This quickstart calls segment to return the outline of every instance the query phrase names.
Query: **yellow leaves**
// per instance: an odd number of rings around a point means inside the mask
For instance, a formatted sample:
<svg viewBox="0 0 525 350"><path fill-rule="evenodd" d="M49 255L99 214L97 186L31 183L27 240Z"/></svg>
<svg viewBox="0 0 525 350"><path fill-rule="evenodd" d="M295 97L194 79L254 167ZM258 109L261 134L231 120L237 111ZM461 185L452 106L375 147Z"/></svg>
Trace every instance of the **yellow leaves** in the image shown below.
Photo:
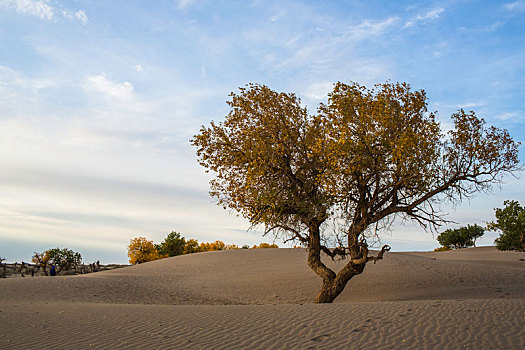
<svg viewBox="0 0 525 350"><path fill-rule="evenodd" d="M50 263L51 257L49 251L50 250L47 250L40 254L39 254L35 252L35 254L32 258L32 262L36 264L40 264L46 266Z"/></svg>
<svg viewBox="0 0 525 350"><path fill-rule="evenodd" d="M225 250L226 248L226 244L222 241L221 241L218 240L212 243L205 242L207 243L201 243L199 247L201 252L212 251Z"/></svg>
<svg viewBox="0 0 525 350"><path fill-rule="evenodd" d="M163 258L168 256L159 254L153 242L154 241L149 241L143 237L139 237L137 238L131 239L128 248L128 252L129 262L134 265Z"/></svg>
<svg viewBox="0 0 525 350"><path fill-rule="evenodd" d="M379 209L389 205L391 199L397 205L401 199L407 203L433 189L444 190L443 184L460 171L475 179L481 172L513 171L517 163L517 145L506 132L496 128L485 129L483 120L463 111L453 115L455 127L447 141L433 112L426 112L428 104L424 90L413 91L409 84L385 82L369 89L356 83L345 84L338 81L329 95L327 103L320 105L315 115L309 115L294 94L276 92L263 85L251 84L231 94L230 111L223 123L212 123L210 128L204 128L192 140L201 164L217 176L210 182L212 195L218 198L219 204L239 212L255 225L262 223L271 226L281 222L306 223L312 218L322 217L328 209L340 203L351 216L358 203ZM376 201L378 206L365 201Z"/></svg>
<svg viewBox="0 0 525 350"><path fill-rule="evenodd" d="M253 249L262 249L275 248L279 248L277 244L273 244L265 243L264 242L257 245L255 245L250 248Z"/></svg>

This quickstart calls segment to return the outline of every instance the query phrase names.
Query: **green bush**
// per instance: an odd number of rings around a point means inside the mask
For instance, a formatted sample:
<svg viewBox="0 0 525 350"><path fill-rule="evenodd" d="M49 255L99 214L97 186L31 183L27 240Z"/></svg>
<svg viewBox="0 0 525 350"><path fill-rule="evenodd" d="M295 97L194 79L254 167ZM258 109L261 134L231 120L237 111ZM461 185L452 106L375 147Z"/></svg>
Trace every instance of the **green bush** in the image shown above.
<svg viewBox="0 0 525 350"><path fill-rule="evenodd" d="M457 229L448 229L441 233L437 238L438 242L444 247L453 249L457 249L475 246L475 240L480 237L484 235L484 229L480 226L475 224L473 225L468 225L465 227L461 227Z"/></svg>

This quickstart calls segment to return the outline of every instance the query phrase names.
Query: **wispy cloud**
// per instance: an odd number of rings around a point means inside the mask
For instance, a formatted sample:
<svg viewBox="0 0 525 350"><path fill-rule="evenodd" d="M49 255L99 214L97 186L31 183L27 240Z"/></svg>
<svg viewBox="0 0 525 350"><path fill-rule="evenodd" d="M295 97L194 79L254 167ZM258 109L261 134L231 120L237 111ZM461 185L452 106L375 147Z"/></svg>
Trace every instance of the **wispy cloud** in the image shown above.
<svg viewBox="0 0 525 350"><path fill-rule="evenodd" d="M385 32L389 28L395 24L400 19L397 17L391 17L381 21L367 19L363 21L358 25L351 27L348 31L347 35L354 40L362 40L370 37L379 35Z"/></svg>
<svg viewBox="0 0 525 350"><path fill-rule="evenodd" d="M417 16L411 19L405 23L404 27L406 28L411 27L421 22L424 22L428 20L431 20L439 18L440 16L445 10L444 8L438 8L427 11L426 13Z"/></svg>
<svg viewBox="0 0 525 350"><path fill-rule="evenodd" d="M133 86L130 82L126 81L122 82L123 83L113 81L108 78L105 73L93 76L88 76L86 79L87 82L86 87L91 90L101 93L106 96L110 98L116 98L120 100L128 100L132 98L133 94Z"/></svg>
<svg viewBox="0 0 525 350"><path fill-rule="evenodd" d="M51 88L59 83L58 79L36 78L29 77L9 67L0 65L0 109L2 112L3 119L7 119L26 116L31 114L35 109L38 104L40 92L47 89Z"/></svg>
<svg viewBox="0 0 525 350"><path fill-rule="evenodd" d="M191 5L197 1L195 0L176 0L177 5L179 9L185 9L189 7Z"/></svg>
<svg viewBox="0 0 525 350"><path fill-rule="evenodd" d="M314 101L318 101L326 99L328 94L332 89L333 87L333 82L317 82L309 85L305 91L304 90L303 94L306 98Z"/></svg>
<svg viewBox="0 0 525 350"><path fill-rule="evenodd" d="M88 18L84 10L79 10L75 12L70 11L66 10L62 10L62 15L66 18L70 19L71 20L77 20L81 22L83 24L87 24L88 20Z"/></svg>
<svg viewBox="0 0 525 350"><path fill-rule="evenodd" d="M525 1L515 1L517 2L507 3L502 6L507 10L512 11L521 11L525 10Z"/></svg>
<svg viewBox="0 0 525 350"><path fill-rule="evenodd" d="M52 7L46 1L32 0L1 0L0 3L1 6L7 8L12 9L19 13L38 17L42 19L46 19L51 20L54 16L54 12Z"/></svg>
<svg viewBox="0 0 525 350"><path fill-rule="evenodd" d="M506 24L504 23L506 22L498 20L489 26L484 29L488 32L493 32L497 30Z"/></svg>
<svg viewBox="0 0 525 350"><path fill-rule="evenodd" d="M14 11L21 14L34 16L46 20L52 20L56 18L55 13L61 14L65 18L72 20L77 20L84 24L88 23L88 18L84 10L72 11L64 9L57 12L55 8L46 0L0 0L0 6Z"/></svg>
<svg viewBox="0 0 525 350"><path fill-rule="evenodd" d="M496 116L495 118L500 120L509 121L519 121L523 120L523 117L517 112L506 112L508 113L503 113Z"/></svg>
<svg viewBox="0 0 525 350"><path fill-rule="evenodd" d="M88 22L88 19L86 14L85 11L81 10L80 10L76 12L75 13L75 18L76 18L82 22L84 24Z"/></svg>
<svg viewBox="0 0 525 350"><path fill-rule="evenodd" d="M471 108L484 106L486 104L483 102L470 102L462 104L458 107L463 108Z"/></svg>

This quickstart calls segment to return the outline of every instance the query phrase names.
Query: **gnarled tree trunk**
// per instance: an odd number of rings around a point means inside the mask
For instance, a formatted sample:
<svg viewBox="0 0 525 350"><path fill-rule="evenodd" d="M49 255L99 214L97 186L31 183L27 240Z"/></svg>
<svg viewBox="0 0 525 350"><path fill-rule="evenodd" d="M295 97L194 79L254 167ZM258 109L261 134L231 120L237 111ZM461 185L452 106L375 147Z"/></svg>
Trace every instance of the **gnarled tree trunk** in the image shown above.
<svg viewBox="0 0 525 350"><path fill-rule="evenodd" d="M386 245L382 248L381 252L375 257L368 256L368 250L366 245L360 244L356 239L354 244L350 247L351 254L347 263L337 274L329 268L321 261L320 224L315 224L309 226L308 259L308 264L316 274L323 279L323 284L320 292L314 301L316 303L332 303L335 299L344 289L349 280L353 277L362 273L368 261L382 259L384 252L389 251L390 247Z"/></svg>

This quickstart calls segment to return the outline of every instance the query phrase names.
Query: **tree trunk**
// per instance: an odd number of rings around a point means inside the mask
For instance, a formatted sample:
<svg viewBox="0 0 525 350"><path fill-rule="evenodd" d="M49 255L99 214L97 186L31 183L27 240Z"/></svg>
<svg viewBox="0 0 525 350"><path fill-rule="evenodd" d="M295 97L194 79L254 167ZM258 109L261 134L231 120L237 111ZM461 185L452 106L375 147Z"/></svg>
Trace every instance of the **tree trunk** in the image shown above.
<svg viewBox="0 0 525 350"><path fill-rule="evenodd" d="M332 303L335 299L344 289L349 280L353 277L357 275L362 273L365 267L366 263L355 265L351 262L348 263L337 275L333 280L329 281L324 280L321 290L316 298L314 302L317 303Z"/></svg>
<svg viewBox="0 0 525 350"><path fill-rule="evenodd" d="M308 260L308 264L313 271L320 277L323 279L323 285L318 295L314 301L316 303L332 303L335 299L344 289L348 281L354 276L363 272L366 262L355 264L350 260L337 274L325 265L322 263L320 255L321 250L320 243L320 224L316 224L310 225L309 230Z"/></svg>
<svg viewBox="0 0 525 350"><path fill-rule="evenodd" d="M319 228L320 224L315 224L309 227L310 235L309 234L308 256L308 264L310 267L317 275L323 279L323 286L332 284L331 283L335 280L336 276L335 272L334 272L322 263L320 256L320 235Z"/></svg>

